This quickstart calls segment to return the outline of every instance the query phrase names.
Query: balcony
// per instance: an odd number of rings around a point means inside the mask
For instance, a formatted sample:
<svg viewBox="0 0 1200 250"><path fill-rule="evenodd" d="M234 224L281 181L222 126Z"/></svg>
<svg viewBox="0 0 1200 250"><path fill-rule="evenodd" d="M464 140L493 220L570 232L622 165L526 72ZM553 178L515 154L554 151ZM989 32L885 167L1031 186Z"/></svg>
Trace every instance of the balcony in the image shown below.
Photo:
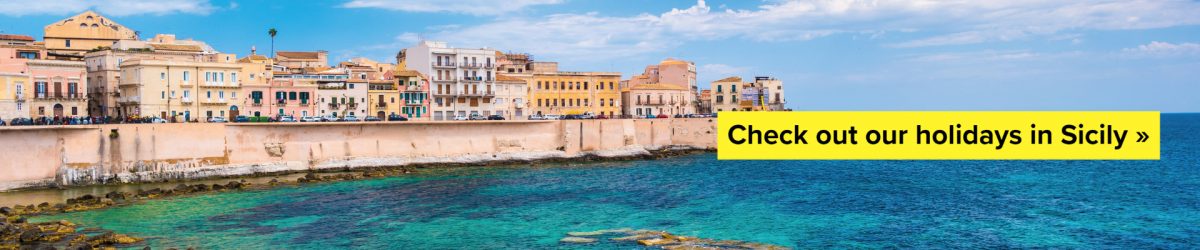
<svg viewBox="0 0 1200 250"><path fill-rule="evenodd" d="M194 101L189 97L183 97L182 99L181 97L181 102L184 103L191 103Z"/></svg>
<svg viewBox="0 0 1200 250"><path fill-rule="evenodd" d="M25 95L24 97L23 93L18 92L16 93L15 94L15 98L18 102L22 102L25 101Z"/></svg>
<svg viewBox="0 0 1200 250"><path fill-rule="evenodd" d="M433 67L444 68L451 68L455 67L455 63L453 62L435 62L431 64Z"/></svg>
<svg viewBox="0 0 1200 250"><path fill-rule="evenodd" d="M135 104L140 103L140 97L138 96L131 96L129 97L122 97L117 99L117 102L120 103Z"/></svg>
<svg viewBox="0 0 1200 250"><path fill-rule="evenodd" d="M206 98L201 101L202 104L223 104L227 103L227 100L223 98Z"/></svg>
<svg viewBox="0 0 1200 250"><path fill-rule="evenodd" d="M461 94L459 95L466 96L493 96L496 94L492 91L464 91L459 93Z"/></svg>
<svg viewBox="0 0 1200 250"><path fill-rule="evenodd" d="M476 82L482 81L484 79L481 77L475 76L477 77L464 77L460 78L461 81Z"/></svg>
<svg viewBox="0 0 1200 250"><path fill-rule="evenodd" d="M464 63L460 66L464 68L479 68L483 66L482 64L474 63Z"/></svg>
<svg viewBox="0 0 1200 250"><path fill-rule="evenodd" d="M452 78L448 79L442 78L432 80L435 82L453 82L456 81Z"/></svg>
<svg viewBox="0 0 1200 250"><path fill-rule="evenodd" d="M385 108L387 107L387 103L385 102L378 102L376 106L378 108Z"/></svg>
<svg viewBox="0 0 1200 250"><path fill-rule="evenodd" d="M340 109L340 105L337 103L329 103L329 109Z"/></svg>
<svg viewBox="0 0 1200 250"><path fill-rule="evenodd" d="M235 84L227 84L216 82L210 82L208 83L202 84L201 87L208 88L238 88L239 86Z"/></svg>
<svg viewBox="0 0 1200 250"><path fill-rule="evenodd" d="M250 105L253 106L257 107L261 107L263 105L260 99L256 99L252 101Z"/></svg>
<svg viewBox="0 0 1200 250"><path fill-rule="evenodd" d="M299 106L308 106L309 104L310 103L306 100L302 100L299 104Z"/></svg>

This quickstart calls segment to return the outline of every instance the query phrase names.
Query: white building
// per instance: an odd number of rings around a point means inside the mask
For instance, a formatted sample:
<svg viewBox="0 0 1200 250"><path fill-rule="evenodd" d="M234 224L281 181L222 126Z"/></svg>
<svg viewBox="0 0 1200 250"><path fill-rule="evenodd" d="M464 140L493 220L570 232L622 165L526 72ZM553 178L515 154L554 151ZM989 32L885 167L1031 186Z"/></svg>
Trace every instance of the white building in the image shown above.
<svg viewBox="0 0 1200 250"><path fill-rule="evenodd" d="M490 49L472 49L450 48L445 42L423 41L415 46L408 48L402 52L405 67L410 70L415 70L429 77L431 82L430 93L433 98L430 104L433 120L449 120L456 116L467 116L474 114L485 116L494 114L493 100L496 96L495 74L498 65L496 61L497 51Z"/></svg>

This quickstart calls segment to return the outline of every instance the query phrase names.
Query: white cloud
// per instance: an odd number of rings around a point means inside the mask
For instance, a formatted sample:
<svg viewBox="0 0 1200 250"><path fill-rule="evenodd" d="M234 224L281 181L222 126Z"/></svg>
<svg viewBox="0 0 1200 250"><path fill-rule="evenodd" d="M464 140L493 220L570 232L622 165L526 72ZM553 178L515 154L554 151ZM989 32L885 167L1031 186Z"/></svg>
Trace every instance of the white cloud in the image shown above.
<svg viewBox="0 0 1200 250"><path fill-rule="evenodd" d="M699 71L716 76L732 76L744 73L748 71L747 67L732 66L724 64L704 64L699 67Z"/></svg>
<svg viewBox="0 0 1200 250"><path fill-rule="evenodd" d="M0 15L18 16L31 15L69 15L88 10L96 10L102 14L114 16L125 16L146 14L161 15L178 13L206 15L218 9L207 0L157 0L153 1L137 0L56 0L52 1L6 0L0 0Z"/></svg>
<svg viewBox="0 0 1200 250"><path fill-rule="evenodd" d="M461 13L475 15L497 15L520 10L532 6L558 4L563 0L509 0L505 1L491 0L463 0L449 1L427 0L354 0L341 5L347 8L379 8L393 10L413 12L444 12Z"/></svg>
<svg viewBox="0 0 1200 250"><path fill-rule="evenodd" d="M1167 57L1174 56L1200 55L1200 43L1177 43L1179 44L1164 42L1155 41L1133 48L1128 48L1123 50L1126 55L1135 56Z"/></svg>
<svg viewBox="0 0 1200 250"><path fill-rule="evenodd" d="M771 1L751 9L713 9L703 0L694 5L657 14L647 13L629 16L608 16L597 13L559 14L531 17L500 17L484 24L440 27L425 36L430 39L447 41L459 47L477 47L488 46L549 56L573 56L602 60L663 51L690 41L737 39L772 42L806 40L845 33L855 35L870 34L872 39L879 39L891 33L902 33L906 36L924 34L930 36L885 45L900 48L956 45L1036 39L1055 40L1087 30L1147 29L1200 24L1200 2L1143 0L1139 1L1110 0L1081 2L1065 0L964 1L860 0ZM359 0L346 5L368 5L377 1ZM515 5L524 6L530 3L518 1ZM506 6L493 11L505 11Z"/></svg>

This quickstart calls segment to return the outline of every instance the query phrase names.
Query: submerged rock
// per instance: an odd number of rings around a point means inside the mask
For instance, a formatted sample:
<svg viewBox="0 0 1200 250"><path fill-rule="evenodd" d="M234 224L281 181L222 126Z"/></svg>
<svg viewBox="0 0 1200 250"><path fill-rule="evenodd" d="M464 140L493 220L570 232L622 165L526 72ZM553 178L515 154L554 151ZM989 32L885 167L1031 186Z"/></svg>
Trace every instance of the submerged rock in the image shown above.
<svg viewBox="0 0 1200 250"><path fill-rule="evenodd" d="M594 238L578 237L573 236L569 236L561 239L560 242L567 243L593 243L597 241L598 240Z"/></svg>

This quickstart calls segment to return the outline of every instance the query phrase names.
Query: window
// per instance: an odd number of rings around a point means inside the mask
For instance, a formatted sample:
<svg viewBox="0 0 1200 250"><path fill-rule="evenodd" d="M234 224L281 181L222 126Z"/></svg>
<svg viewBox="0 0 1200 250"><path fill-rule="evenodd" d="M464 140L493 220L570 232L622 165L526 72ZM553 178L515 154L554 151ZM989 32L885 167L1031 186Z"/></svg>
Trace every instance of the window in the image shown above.
<svg viewBox="0 0 1200 250"><path fill-rule="evenodd" d="M66 39L65 42L65 47L70 48L71 46L71 41L70 39ZM82 27L82 24L81 25Z"/></svg>
<svg viewBox="0 0 1200 250"><path fill-rule="evenodd" d="M212 80L212 73L210 72L205 72L205 82L211 82Z"/></svg>
<svg viewBox="0 0 1200 250"><path fill-rule="evenodd" d="M161 94L161 99L166 99L166 91L162 91Z"/></svg>
<svg viewBox="0 0 1200 250"><path fill-rule="evenodd" d="M183 74L182 80L185 81L189 81L190 79L190 72L188 71L184 71Z"/></svg>
<svg viewBox="0 0 1200 250"><path fill-rule="evenodd" d="M225 97L225 92L223 91L219 91L219 98L224 99Z"/></svg>
<svg viewBox="0 0 1200 250"><path fill-rule="evenodd" d="M166 74L167 73L163 72L161 73L160 74L160 79L162 80L166 80Z"/></svg>
<svg viewBox="0 0 1200 250"><path fill-rule="evenodd" d="M297 98L297 92L290 92L288 93L289 97L288 100L296 100Z"/></svg>
<svg viewBox="0 0 1200 250"><path fill-rule="evenodd" d="M236 73L231 73L232 82L236 84L238 82L237 73L235 72Z"/></svg>

